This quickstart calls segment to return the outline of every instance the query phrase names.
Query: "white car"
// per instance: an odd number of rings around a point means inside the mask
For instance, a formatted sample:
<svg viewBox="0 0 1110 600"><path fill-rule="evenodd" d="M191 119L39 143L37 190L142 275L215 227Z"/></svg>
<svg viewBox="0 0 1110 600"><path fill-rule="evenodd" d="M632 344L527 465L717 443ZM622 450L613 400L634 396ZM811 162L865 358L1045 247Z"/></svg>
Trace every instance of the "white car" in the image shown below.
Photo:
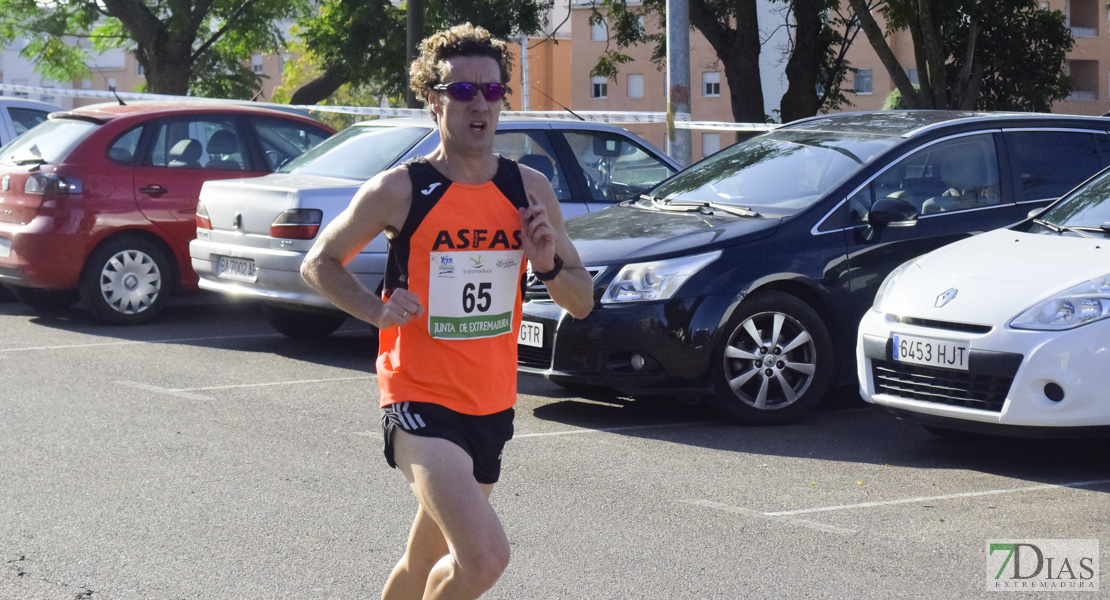
<svg viewBox="0 0 1110 600"><path fill-rule="evenodd" d="M46 120L49 113L62 110L56 106L43 102L21 98L3 97L0 101L0 146L3 146L31 128Z"/></svg>
<svg viewBox="0 0 1110 600"><path fill-rule="evenodd" d="M301 279L300 266L317 233L347 207L361 184L375 174L415 156L429 153L438 145L438 131L430 119L376 119L355 124L266 177L205 183L197 207L197 235L190 245L191 262L202 289L263 301L263 314L276 330L295 339L329 336L348 316ZM501 118L495 140L495 152L540 171L550 179L566 218L597 210L634 197L679 170L674 161L642 139L623 129L608 124L527 118ZM376 289L384 274L387 244L384 236L379 236L346 266L370 289Z"/></svg>
<svg viewBox="0 0 1110 600"><path fill-rule="evenodd" d="M916 420L938 434L972 431L1030 437L1095 436L1110 432L1110 186L1110 173L1107 169L1034 217L1009 227L984 233L946 246L908 262L890 274L879 289L872 308L861 321L857 341L858 377L863 398L901 417Z"/></svg>

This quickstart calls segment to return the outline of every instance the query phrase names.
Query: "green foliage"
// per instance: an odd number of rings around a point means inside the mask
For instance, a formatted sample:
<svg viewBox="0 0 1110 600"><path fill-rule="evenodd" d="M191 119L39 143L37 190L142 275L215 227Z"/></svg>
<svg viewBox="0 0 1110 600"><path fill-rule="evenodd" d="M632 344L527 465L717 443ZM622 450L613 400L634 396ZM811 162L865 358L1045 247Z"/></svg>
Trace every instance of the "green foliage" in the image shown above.
<svg viewBox="0 0 1110 600"><path fill-rule="evenodd" d="M938 35L943 49L944 72L941 81L933 81L938 75L930 73L930 85L941 85L945 90L949 106L954 107L959 103L960 75L965 66L968 44L974 22L978 28L972 65L966 65L973 72L981 69L982 75L976 83L980 86L973 105L980 110L1048 111L1054 101L1066 98L1070 91L1070 82L1064 72L1065 55L1075 44L1062 12L1041 9L1037 0L935 0L930 4L936 29L932 32L921 28L918 0L886 0L880 12L886 21L888 36L898 31L917 27L923 39ZM917 47L915 52L924 57L924 48Z"/></svg>
<svg viewBox="0 0 1110 600"><path fill-rule="evenodd" d="M895 89L886 98L882 106L882 110L905 110L913 108L905 100L902 95L900 90ZM914 85L914 89L920 89L920 85Z"/></svg>
<svg viewBox="0 0 1110 600"><path fill-rule="evenodd" d="M20 36L30 42L21 54L33 61L37 70L48 78L61 81L87 76L90 57L85 48L69 43L65 35L88 40L94 50L102 51L117 48L133 52L146 71L149 91L159 93L191 92L198 95L249 98L258 90L260 78L243 65L254 52L273 52L285 44L278 20L296 16L311 8L310 0L212 0L208 2L184 2L176 0L57 0L47 3L30 0L0 0L0 45L7 45Z"/></svg>
<svg viewBox="0 0 1110 600"><path fill-rule="evenodd" d="M356 93L360 89L372 89L391 96L403 96L408 87L408 70L406 51L406 12L387 0L321 0L318 10L299 19L293 32L307 50L309 63L319 71L339 71L349 86L346 93ZM552 6L552 0L473 0L466 2L450 0L424 0L425 36L447 27L468 21L485 28L497 37L508 40L521 32L532 34L543 28L545 11Z"/></svg>
<svg viewBox="0 0 1110 600"><path fill-rule="evenodd" d="M977 2L972 4L983 27L976 46L976 59L984 68L981 88L975 102L975 108L981 110L1032 111L1048 112L1054 102L1065 99L1071 91L1071 82L1064 70L1066 54L1075 44L1063 12L1043 10L1036 1L995 0L991 2ZM966 38L966 21L960 19L952 34L944 37L946 49ZM950 80L963 65L963 52L954 54L949 69Z"/></svg>

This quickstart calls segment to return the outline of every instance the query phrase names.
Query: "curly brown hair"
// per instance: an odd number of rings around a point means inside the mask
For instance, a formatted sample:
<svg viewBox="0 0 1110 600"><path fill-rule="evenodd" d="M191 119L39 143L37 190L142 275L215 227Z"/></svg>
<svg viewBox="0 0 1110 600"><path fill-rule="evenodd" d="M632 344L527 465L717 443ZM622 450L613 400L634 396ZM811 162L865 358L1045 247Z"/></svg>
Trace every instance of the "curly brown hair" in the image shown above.
<svg viewBox="0 0 1110 600"><path fill-rule="evenodd" d="M426 102L434 86L441 83L446 74L446 60L460 56L476 56L493 58L500 66L501 83L507 83L511 76L511 57L506 42L493 37L486 29L467 22L436 33L421 42L419 55L410 66L410 86L418 98Z"/></svg>

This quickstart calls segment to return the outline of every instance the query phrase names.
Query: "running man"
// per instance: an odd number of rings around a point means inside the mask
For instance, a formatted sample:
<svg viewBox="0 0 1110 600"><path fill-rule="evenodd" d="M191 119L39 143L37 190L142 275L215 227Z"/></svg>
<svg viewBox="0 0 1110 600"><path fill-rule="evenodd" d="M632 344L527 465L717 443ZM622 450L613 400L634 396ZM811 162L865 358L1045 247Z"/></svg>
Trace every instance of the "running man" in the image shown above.
<svg viewBox="0 0 1110 600"><path fill-rule="evenodd" d="M382 598L477 598L497 582L509 562L509 540L488 499L500 474L502 449L513 433L513 409L516 399L516 347L521 315L521 280L528 260L554 300L576 318L583 318L593 309L592 282L566 232L555 193L545 175L494 154L494 137L510 71L507 45L481 28L465 24L435 34L422 42L420 55L410 67L410 85L428 104L441 136L439 146L429 154L375 176L363 185L348 208L323 231L302 266L302 277L349 314L375 325L381 333L377 366L386 460L404 474L419 503L405 552L386 583ZM380 298L362 285L344 266L372 239L384 231L390 241L384 291Z"/></svg>

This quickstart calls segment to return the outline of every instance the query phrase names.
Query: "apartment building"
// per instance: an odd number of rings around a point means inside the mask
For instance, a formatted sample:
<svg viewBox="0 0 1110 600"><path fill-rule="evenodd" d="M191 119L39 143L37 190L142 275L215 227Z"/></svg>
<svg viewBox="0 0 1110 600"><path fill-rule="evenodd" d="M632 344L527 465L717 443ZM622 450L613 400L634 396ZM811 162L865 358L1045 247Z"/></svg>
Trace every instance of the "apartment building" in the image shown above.
<svg viewBox="0 0 1110 600"><path fill-rule="evenodd" d="M574 0L571 4L571 36L573 40L569 66L572 108L617 113L628 111L667 112L666 74L650 61L653 48L644 46L620 49L634 61L620 65L620 73L615 81L589 74L606 49L617 49L610 40L607 23L590 24L591 2ZM710 44L694 29L690 35L690 108L693 121L733 122L729 90L722 66ZM759 7L761 37L765 40L760 59L764 105L770 120L776 120L776 112L787 87L782 50L788 42L786 31L781 25L785 20L784 4L760 0ZM735 142L737 134L727 131L693 130L691 137L691 158L697 160ZM665 124L624 125L660 148L665 148L667 133ZM659 24L654 17L648 16L641 23L648 31L659 31Z"/></svg>
<svg viewBox="0 0 1110 600"><path fill-rule="evenodd" d="M573 108L616 112L627 111L665 111L667 107L665 77L650 61L650 47L625 50L634 60L620 66L620 74L616 81L590 76L589 72L610 43L603 26L589 24L590 2L573 2L571 78ZM1110 33L1108 29L1110 6L1102 0L1048 0L1040 3L1043 9L1064 11L1076 41L1065 66L1073 79L1075 88L1069 99L1054 104L1052 112L1076 114L1099 115L1110 112ZM696 29L690 33L691 113L694 121L732 121L728 85L714 51ZM849 102L841 111L879 110L895 86L864 35L860 34L846 56L854 68L845 85ZM777 110L787 83L784 73L786 40L782 4L760 0L760 28L765 40L761 60L765 109L770 120L778 120ZM695 129L692 142L693 159L697 159L731 143L729 133ZM906 66L911 79L916 76L912 43L906 32L888 41L899 61ZM666 133L662 128L649 126L629 127L663 148ZM644 26L659 27L649 21Z"/></svg>
<svg viewBox="0 0 1110 600"><path fill-rule="evenodd" d="M1074 48L1067 56L1065 68L1073 81L1073 92L1068 98L1053 105L1052 112L1069 114L1100 115L1110 112L1110 29L1108 25L1110 6L1103 0L1049 0L1040 2L1041 9L1056 10L1064 13L1075 40ZM889 93L895 89L895 85L862 33L846 56L856 71L851 73L845 87L856 91L847 95L852 104L847 110L880 110ZM906 67L911 80L916 80L916 69L912 68L915 62L912 43L907 32L888 39L888 43L901 64Z"/></svg>

